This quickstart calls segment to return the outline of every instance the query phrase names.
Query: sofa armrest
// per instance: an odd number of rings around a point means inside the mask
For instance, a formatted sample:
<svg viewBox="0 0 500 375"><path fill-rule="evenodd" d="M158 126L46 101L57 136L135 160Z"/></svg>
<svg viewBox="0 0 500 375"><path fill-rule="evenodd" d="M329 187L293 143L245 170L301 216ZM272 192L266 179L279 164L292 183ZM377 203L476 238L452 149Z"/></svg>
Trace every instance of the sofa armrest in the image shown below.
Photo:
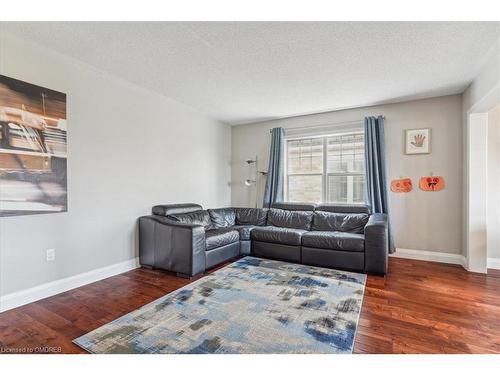
<svg viewBox="0 0 500 375"><path fill-rule="evenodd" d="M388 218L386 214L374 213L370 217L368 222L365 227L365 272L368 273L385 275L387 273L388 253Z"/></svg>
<svg viewBox="0 0 500 375"><path fill-rule="evenodd" d="M182 274L189 277L204 272L205 268L205 230L203 226L176 222L165 217L154 215L139 217L139 257L141 265L157 268Z"/></svg>

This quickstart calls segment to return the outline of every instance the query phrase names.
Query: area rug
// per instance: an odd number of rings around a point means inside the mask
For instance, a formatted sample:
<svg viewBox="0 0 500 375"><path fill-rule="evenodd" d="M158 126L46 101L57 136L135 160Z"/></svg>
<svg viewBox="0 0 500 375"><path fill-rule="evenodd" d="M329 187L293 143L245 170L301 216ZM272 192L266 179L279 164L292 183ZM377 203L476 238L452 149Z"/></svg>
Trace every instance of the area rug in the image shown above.
<svg viewBox="0 0 500 375"><path fill-rule="evenodd" d="M245 257L211 274L142 307L73 341L78 345L91 353L191 353L195 354L256 353L351 353L363 298L366 275L250 257Z"/></svg>

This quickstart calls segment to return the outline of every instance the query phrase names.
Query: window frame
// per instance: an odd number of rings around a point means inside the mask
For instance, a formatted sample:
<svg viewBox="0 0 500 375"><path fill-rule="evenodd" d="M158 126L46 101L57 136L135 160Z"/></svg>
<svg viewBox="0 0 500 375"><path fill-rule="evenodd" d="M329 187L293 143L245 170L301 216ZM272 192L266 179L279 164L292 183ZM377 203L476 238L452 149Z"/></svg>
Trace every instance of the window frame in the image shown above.
<svg viewBox="0 0 500 375"><path fill-rule="evenodd" d="M328 200L328 176L339 176L354 177L359 176L366 177L366 161L365 164L365 172L328 172L328 139L331 137L335 137L347 135L353 135L364 134L363 130L351 130L349 131L335 132L331 133L310 135L305 134L300 136L293 136L285 137L284 142L284 195L285 201L288 201L289 195L289 176L322 176L321 197L321 203L337 203L341 204L346 202L334 202ZM288 142L293 141L297 141L315 138L322 138L323 144L323 169L322 173L315 172L311 173L288 173ZM366 204L366 180L365 183L365 191L363 195L363 202L358 202L346 203L349 204ZM363 144L365 141L363 137Z"/></svg>

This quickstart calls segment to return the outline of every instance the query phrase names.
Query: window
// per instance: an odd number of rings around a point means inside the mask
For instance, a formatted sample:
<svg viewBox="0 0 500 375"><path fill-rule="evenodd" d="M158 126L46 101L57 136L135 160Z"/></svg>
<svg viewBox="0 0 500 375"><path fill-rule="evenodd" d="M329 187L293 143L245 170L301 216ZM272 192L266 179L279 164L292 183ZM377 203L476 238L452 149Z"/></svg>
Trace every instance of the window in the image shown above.
<svg viewBox="0 0 500 375"><path fill-rule="evenodd" d="M364 135L361 131L343 134L295 139L287 139L286 144L286 174L285 179L286 193L286 200L291 201L320 202L347 203L365 203L365 170L364 147Z"/></svg>

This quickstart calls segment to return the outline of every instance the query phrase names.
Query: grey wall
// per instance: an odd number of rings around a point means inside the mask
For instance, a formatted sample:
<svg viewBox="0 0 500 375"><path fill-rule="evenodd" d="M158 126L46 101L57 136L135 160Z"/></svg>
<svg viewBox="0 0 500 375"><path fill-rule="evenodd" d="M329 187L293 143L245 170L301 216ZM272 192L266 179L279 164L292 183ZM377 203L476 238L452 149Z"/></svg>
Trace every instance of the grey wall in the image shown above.
<svg viewBox="0 0 500 375"><path fill-rule="evenodd" d="M6 294L130 259L136 257L136 217L149 213L152 204L194 201L210 207L229 205L230 196L230 152L231 132L229 127L208 118L183 105L120 80L40 46L34 45L8 35L0 32L0 73L15 78L67 93L69 150L68 169L69 213L0 218L0 295ZM49 248L56 248L56 261L46 262L45 251Z"/></svg>
<svg viewBox="0 0 500 375"><path fill-rule="evenodd" d="M232 127L232 179L231 199L233 205L255 205L256 187L249 188L244 185L244 180L250 177L250 172L244 160L257 156L259 161L258 170L267 170L270 139L269 129L278 126L288 128L321 125L341 122L362 120L364 116L382 114L386 116L386 134L388 178L409 177L413 180L414 190L407 194L398 194L390 193L390 205L392 212L396 246L400 248L456 253L461 253L462 178L462 128L461 95L455 95L422 100L324 113ZM404 155L403 133L405 129L420 128L432 128L432 153L428 155ZM445 178L446 187L443 191L431 193L420 191L418 187L419 176L427 175L432 172ZM262 178L258 186L259 204L264 180Z"/></svg>
<svg viewBox="0 0 500 375"><path fill-rule="evenodd" d="M462 94L463 159L463 219L462 224L463 242L463 253L466 258L466 267L469 271L478 272L486 272L487 268L488 226L488 216L487 211L492 211L484 197L488 196L486 186L477 184L477 180L471 181L470 174L480 175L484 174L487 179L487 164L471 170L470 164L482 159L481 153L488 148L488 139L480 139L478 134L483 134L482 129L476 129L482 123L471 119L481 113L486 113L500 103L500 39L498 39L480 65L476 76L469 86Z"/></svg>

